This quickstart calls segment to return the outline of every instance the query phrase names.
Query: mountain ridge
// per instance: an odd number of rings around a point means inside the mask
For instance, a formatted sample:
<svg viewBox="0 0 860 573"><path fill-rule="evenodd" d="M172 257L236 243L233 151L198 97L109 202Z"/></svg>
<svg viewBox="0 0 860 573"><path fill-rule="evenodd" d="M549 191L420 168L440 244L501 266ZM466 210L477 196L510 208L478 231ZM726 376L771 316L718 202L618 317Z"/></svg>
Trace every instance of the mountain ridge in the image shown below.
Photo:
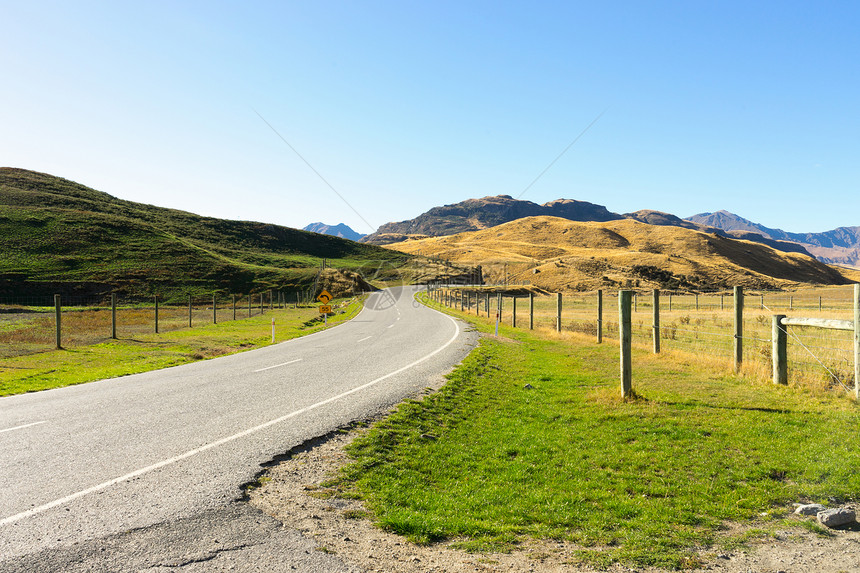
<svg viewBox="0 0 860 573"><path fill-rule="evenodd" d="M334 236L347 239L354 241L358 241L366 235L357 232L347 225L342 223L334 225L330 225L319 222L315 222L307 225L301 230L322 234Z"/></svg>

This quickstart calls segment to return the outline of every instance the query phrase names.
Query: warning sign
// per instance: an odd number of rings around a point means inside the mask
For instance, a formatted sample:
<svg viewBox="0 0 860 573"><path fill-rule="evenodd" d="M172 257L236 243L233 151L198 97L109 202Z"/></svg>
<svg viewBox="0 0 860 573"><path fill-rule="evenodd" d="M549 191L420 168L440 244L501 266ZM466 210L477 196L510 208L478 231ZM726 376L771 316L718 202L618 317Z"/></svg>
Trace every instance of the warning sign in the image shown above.
<svg viewBox="0 0 860 573"><path fill-rule="evenodd" d="M332 313L332 307L329 305L321 305L319 308L319 313L324 314L328 314Z"/></svg>
<svg viewBox="0 0 860 573"><path fill-rule="evenodd" d="M323 290L319 296L317 298L318 302L319 300L323 305L327 305L333 298L333 297L328 291L324 290Z"/></svg>

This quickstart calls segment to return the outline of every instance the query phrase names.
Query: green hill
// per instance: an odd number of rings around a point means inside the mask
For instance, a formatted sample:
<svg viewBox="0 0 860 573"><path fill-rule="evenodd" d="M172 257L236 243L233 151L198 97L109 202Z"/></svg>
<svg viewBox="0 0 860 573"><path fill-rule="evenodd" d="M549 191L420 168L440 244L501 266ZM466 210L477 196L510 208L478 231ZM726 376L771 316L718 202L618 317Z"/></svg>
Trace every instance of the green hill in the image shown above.
<svg viewBox="0 0 860 573"><path fill-rule="evenodd" d="M337 269L388 269L391 274L411 257L371 245L270 224L209 218L186 212L126 201L62 178L21 169L0 167L0 296L42 295L55 293L96 294L115 292L134 298L158 294L165 297L209 293L245 293L271 289L294 290L307 288L313 284L322 258Z"/></svg>

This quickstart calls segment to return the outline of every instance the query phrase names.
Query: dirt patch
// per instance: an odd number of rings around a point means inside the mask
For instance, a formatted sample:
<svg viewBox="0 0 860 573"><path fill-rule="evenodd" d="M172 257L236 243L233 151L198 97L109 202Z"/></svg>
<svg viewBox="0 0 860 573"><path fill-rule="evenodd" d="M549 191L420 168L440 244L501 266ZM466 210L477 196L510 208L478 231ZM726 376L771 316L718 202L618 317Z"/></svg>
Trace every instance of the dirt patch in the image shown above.
<svg viewBox="0 0 860 573"><path fill-rule="evenodd" d="M416 545L374 526L362 501L336 498L323 484L350 460L343 449L361 430L338 434L293 453L289 458L272 465L261 478L259 487L249 488L249 503L317 542L318 551L336 554L348 563L369 572L386 572L395 571L407 573L488 571L594 572L599 570L578 562L574 552L579 548L572 543L537 540L528 540L512 553L473 554L452 548L453 541L425 546ZM766 539L749 542L747 547L729 551L709 549L699 554L705 570L736 573L816 572L829 573L860 571L860 528L832 531L830 537L823 537L800 527L798 518L798 526L772 531ZM664 570L652 568L637 568L615 565L604 571L615 573L635 571L642 573L658 573ZM734 524L723 533L735 538L753 526Z"/></svg>

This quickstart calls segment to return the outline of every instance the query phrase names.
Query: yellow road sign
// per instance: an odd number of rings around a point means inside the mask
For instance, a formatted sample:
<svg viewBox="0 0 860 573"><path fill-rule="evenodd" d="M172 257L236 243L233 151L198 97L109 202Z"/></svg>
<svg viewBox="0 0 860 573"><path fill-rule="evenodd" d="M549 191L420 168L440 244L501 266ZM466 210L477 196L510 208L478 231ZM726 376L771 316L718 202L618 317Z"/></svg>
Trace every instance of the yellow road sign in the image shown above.
<svg viewBox="0 0 860 573"><path fill-rule="evenodd" d="M332 313L332 307L329 305L321 305L319 308L319 313L324 314L328 314Z"/></svg>
<svg viewBox="0 0 860 573"><path fill-rule="evenodd" d="M323 290L319 296L318 295L317 300L321 302L325 305L327 305L333 298L333 297L328 291L324 290Z"/></svg>

